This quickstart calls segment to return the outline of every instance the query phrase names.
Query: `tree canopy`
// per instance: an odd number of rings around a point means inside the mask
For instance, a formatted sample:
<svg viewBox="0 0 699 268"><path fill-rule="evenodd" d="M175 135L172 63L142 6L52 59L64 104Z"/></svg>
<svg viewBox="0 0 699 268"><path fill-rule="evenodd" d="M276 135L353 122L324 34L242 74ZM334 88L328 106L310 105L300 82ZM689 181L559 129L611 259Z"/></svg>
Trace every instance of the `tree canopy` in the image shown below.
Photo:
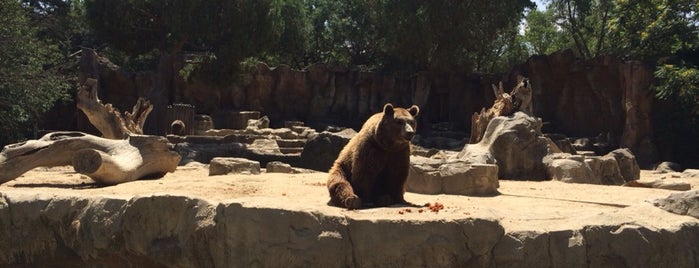
<svg viewBox="0 0 699 268"><path fill-rule="evenodd" d="M57 44L40 39L40 33L42 29L34 26L27 10L20 2L9 0L0 0L0 55L0 143L6 143L20 139L30 134L32 130L36 130L37 121L43 113L51 109L56 101L67 97L67 81L59 74L58 63L61 57Z"/></svg>

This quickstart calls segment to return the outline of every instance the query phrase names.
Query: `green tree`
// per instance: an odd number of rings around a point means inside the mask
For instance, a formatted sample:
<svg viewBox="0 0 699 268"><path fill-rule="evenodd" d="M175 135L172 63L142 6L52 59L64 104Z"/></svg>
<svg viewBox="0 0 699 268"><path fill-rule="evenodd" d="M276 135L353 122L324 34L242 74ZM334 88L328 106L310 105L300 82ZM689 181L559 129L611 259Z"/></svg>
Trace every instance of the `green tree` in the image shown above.
<svg viewBox="0 0 699 268"><path fill-rule="evenodd" d="M502 40L513 32L522 17L523 11L526 7L534 7L530 0L506 1L502 0L492 1L408 1L386 0L377 1L363 0L339 1L313 0L307 2L312 26L310 58L321 62L334 63L350 66L361 66L386 72L411 73L424 70L441 71L439 70L460 71L484 70L493 67L493 62L480 62L484 60L498 60L493 57L493 46L502 45Z"/></svg>
<svg viewBox="0 0 699 268"><path fill-rule="evenodd" d="M311 63L308 58L310 42L311 23L307 8L302 0L277 1L271 11L274 24L273 29L280 32L274 34L278 37L273 42L268 50L264 52L263 60L272 65L287 64L300 69Z"/></svg>
<svg viewBox="0 0 699 268"><path fill-rule="evenodd" d="M558 29L556 24L553 9L547 9L543 11L534 9L529 12L526 16L526 25L524 31L523 40L527 43L532 54L547 55L560 50L570 47L570 43L563 31Z"/></svg>
<svg viewBox="0 0 699 268"><path fill-rule="evenodd" d="M38 120L42 114L52 108L56 101L67 97L68 85L57 72L56 65L60 55L56 46L41 41L37 37L39 30L30 23L29 16L33 10L23 8L20 2L11 0L0 0L0 28L0 143L6 143L15 142L22 139L32 132L36 132Z"/></svg>
<svg viewBox="0 0 699 268"><path fill-rule="evenodd" d="M614 10L615 14L609 22L609 28L612 47L612 52L627 58L656 61L675 55L679 52L696 48L699 41L699 6L695 0L638 0L634 1L618 1Z"/></svg>
<svg viewBox="0 0 699 268"><path fill-rule="evenodd" d="M609 0L552 0L549 8L554 12L557 25L563 29L573 42L575 50L580 57L587 59L595 57L605 52L605 48L608 48L609 41L608 35L609 31L608 24L613 16L614 6L615 1Z"/></svg>
<svg viewBox="0 0 699 268"><path fill-rule="evenodd" d="M376 3L364 0L333 1L329 0L311 0L306 2L311 26L310 38L311 42L308 57L310 61L343 66L361 66L371 69L376 68L380 58L379 54L381 50L378 40L375 17L372 13L376 12Z"/></svg>
<svg viewBox="0 0 699 268"><path fill-rule="evenodd" d="M241 61L247 57L258 56L272 47L282 34L289 33L288 29L281 30L273 28L285 25L271 16L283 13L273 11L285 1L277 0L201 1L179 0L146 0L142 1L128 0L86 0L87 18L99 38L109 46L125 52L132 57L149 54L156 50L156 55L172 57L185 52L194 52L200 58L192 72L179 72L185 76L192 74L201 76L201 79L213 84L230 82L235 77ZM176 74L179 70L176 66L171 66ZM173 72L168 70L159 70L163 73Z"/></svg>
<svg viewBox="0 0 699 268"><path fill-rule="evenodd" d="M392 66L400 66L408 63L416 66L416 70L435 70L480 71L481 67L490 65L477 62L480 55L487 55L499 38L516 28L522 18L525 8L531 8L535 6L530 0L508 1L409 1L386 0L378 1L381 5L378 9L378 23L380 42L386 55L396 61ZM391 64L391 60L387 60L385 64Z"/></svg>

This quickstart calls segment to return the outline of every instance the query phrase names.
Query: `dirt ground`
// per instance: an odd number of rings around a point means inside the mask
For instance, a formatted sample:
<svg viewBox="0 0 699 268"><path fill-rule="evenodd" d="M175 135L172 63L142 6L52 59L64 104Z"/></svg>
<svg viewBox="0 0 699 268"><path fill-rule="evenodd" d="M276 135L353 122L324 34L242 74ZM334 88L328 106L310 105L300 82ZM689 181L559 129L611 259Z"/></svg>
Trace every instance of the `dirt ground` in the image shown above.
<svg viewBox="0 0 699 268"><path fill-rule="evenodd" d="M238 202L246 206L281 208L294 210L315 211L326 214L373 220L433 220L475 217L499 219L504 228L509 231L527 230L544 231L562 230L596 224L627 222L660 228L671 227L684 221L697 221L691 217L675 215L654 207L649 201L666 197L674 191L667 190L614 186L571 184L553 181L542 182L500 181L499 195L485 197L449 195L429 195L406 193L406 200L415 204L440 203L444 209L436 209L400 206L384 208L375 208L352 211L328 205L329 198L325 183L328 173L285 174L281 173L243 174L233 174L217 176L208 176L208 166L204 165L179 166L176 171L156 180L143 180L112 186L100 186L88 178L74 172L72 167L37 168L26 173L18 179L0 185L0 192L10 195L14 193L80 196L103 196L129 199L139 195L181 195L205 200L212 204L227 202ZM643 170L641 180L651 180L666 176L668 180L689 182L695 190L699 185L699 180L653 173Z"/></svg>

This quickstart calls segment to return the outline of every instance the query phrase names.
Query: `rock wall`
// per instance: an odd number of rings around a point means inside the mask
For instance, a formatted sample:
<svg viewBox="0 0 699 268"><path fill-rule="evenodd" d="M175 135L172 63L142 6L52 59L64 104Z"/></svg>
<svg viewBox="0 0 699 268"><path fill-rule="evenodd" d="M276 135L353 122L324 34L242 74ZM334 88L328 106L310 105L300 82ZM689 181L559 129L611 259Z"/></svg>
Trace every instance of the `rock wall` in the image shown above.
<svg viewBox="0 0 699 268"><path fill-rule="evenodd" d="M255 110L269 117L273 126L280 126L284 120L304 121L310 126L319 128L333 124L358 128L372 114L379 111L386 101L401 106L416 104L422 108L417 131L424 134L430 132L432 123L448 122L450 129L469 133L471 115L484 107L490 107L494 100L491 85L503 80L507 92L515 85L518 74L529 77L532 84L534 114L544 120L544 132L555 132L574 137L588 137L610 133L615 143L629 148L638 155L639 163L648 164L654 156L651 119L653 95L650 89L653 79L652 68L637 62L623 61L611 56L603 56L587 61L578 61L570 50L546 56L534 56L508 74L419 73L411 76L397 76L332 67L317 63L303 70L294 70L284 65L272 68L262 63L240 77L237 83L223 88L213 88L200 81L185 82L175 76L176 82L166 83L162 81L172 76L169 68L159 68L158 74L148 73L135 74L122 71L90 50L85 50L81 72L100 78L102 100L122 109L129 109L139 96L160 96L159 101L152 101L156 106L166 102L195 104L198 113L213 115L215 128L229 128L223 119L232 111ZM152 134L164 134L170 122L160 122L166 120L165 109L156 107L144 128ZM178 66L175 57L165 57L171 64L160 64L168 67Z"/></svg>
<svg viewBox="0 0 699 268"><path fill-rule="evenodd" d="M202 200L182 196L160 195L136 196L131 198L98 196L80 197L14 193L0 195L0 258L0 266L60 266L141 267L383 267L493 267L499 266L532 267L651 267L656 266L679 267L696 267L699 263L699 225L690 223L680 225L677 229L664 229L636 222L607 226L591 225L578 229L537 232L533 231L506 231L497 220L484 218L440 218L429 220L373 220L295 208L272 208L234 201L212 204Z"/></svg>

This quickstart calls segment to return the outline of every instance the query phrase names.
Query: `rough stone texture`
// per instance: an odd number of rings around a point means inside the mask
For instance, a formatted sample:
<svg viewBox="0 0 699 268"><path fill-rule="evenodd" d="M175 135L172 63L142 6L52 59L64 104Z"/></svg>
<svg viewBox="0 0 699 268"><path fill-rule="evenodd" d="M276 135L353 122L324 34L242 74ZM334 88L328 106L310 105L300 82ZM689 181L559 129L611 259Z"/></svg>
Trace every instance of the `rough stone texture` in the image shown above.
<svg viewBox="0 0 699 268"><path fill-rule="evenodd" d="M551 140L561 151L562 152L572 154L577 154L576 150L571 143L569 138L563 135L559 134L551 134L545 133L544 136L545 136Z"/></svg>
<svg viewBox="0 0 699 268"><path fill-rule="evenodd" d="M411 163L408 178L406 182L406 191L425 194L444 194L467 195L492 195L497 193L497 189L499 185L497 174L498 166L489 164L472 164L461 161L446 161L442 159L434 159L417 156L411 156Z"/></svg>
<svg viewBox="0 0 699 268"><path fill-rule="evenodd" d="M625 148L617 149L608 154L611 155L616 159L622 176L626 182L631 181L638 180L640 177L640 168L633 153L629 149Z"/></svg>
<svg viewBox="0 0 699 268"><path fill-rule="evenodd" d="M684 177L691 178L699 178L699 169L686 169L682 172L682 176Z"/></svg>
<svg viewBox="0 0 699 268"><path fill-rule="evenodd" d="M692 188L690 183L677 181L673 181L662 178L657 180L645 181L640 181L642 180L628 182L624 184L624 186L637 187L641 187L661 189L669 190L682 191L687 191Z"/></svg>
<svg viewBox="0 0 699 268"><path fill-rule="evenodd" d="M214 124L212 118L208 115L203 115L199 114L194 116L194 121L193 134L196 135L203 135L209 130L214 128Z"/></svg>
<svg viewBox="0 0 699 268"><path fill-rule="evenodd" d="M548 174L554 180L572 183L602 184L607 185L621 185L625 183L620 171L618 164L615 158L609 154L601 157L596 156L573 155L566 153L556 153L545 156L542 162L546 165Z"/></svg>
<svg viewBox="0 0 699 268"><path fill-rule="evenodd" d="M260 164L259 162L246 159L242 158L230 158L216 157L211 160L209 168L209 176L219 175L223 175L231 173L241 173L260 174Z"/></svg>
<svg viewBox="0 0 699 268"><path fill-rule="evenodd" d="M590 167L595 175L601 179L602 184L609 185L623 185L625 182L624 178L621 173L619 165L616 159L610 154L603 156L585 156L585 161Z"/></svg>
<svg viewBox="0 0 699 268"><path fill-rule="evenodd" d="M266 153L255 148L250 144L238 142L221 142L229 139L218 139L218 142L200 142L203 140L197 140L197 142L183 142L175 144L175 150L183 157L179 164L184 165L191 162L208 163L215 157L234 157L250 159L259 162L263 165L272 161L279 161L289 163L297 163L300 158L298 155L286 155L276 152L279 150L273 150L274 153ZM269 145L272 146L271 142Z"/></svg>
<svg viewBox="0 0 699 268"><path fill-rule="evenodd" d="M663 173L680 172L682 171L682 167L677 163L671 162L664 161L666 162L662 162L655 166L654 171L656 173Z"/></svg>
<svg viewBox="0 0 699 268"><path fill-rule="evenodd" d="M291 165L281 162L275 161L273 162L268 162L266 166L266 172L269 173L292 173L293 169Z"/></svg>
<svg viewBox="0 0 699 268"><path fill-rule="evenodd" d="M247 149L248 149L255 153L267 155L278 155L282 154L280 148L278 144L275 140L267 139L255 139L252 144L246 145Z"/></svg>
<svg viewBox="0 0 699 268"><path fill-rule="evenodd" d="M517 112L511 116L506 117L502 116L493 118L487 128L483 138L479 143L465 146L457 157L467 162L485 164L497 164L499 168L499 178L513 179L538 180L548 179L546 168L542 161L543 157L554 151L558 151L541 132L542 123L539 118L531 117L521 112Z"/></svg>
<svg viewBox="0 0 699 268"><path fill-rule="evenodd" d="M319 171L327 172L337 158L340 152L353 136L358 133L352 129L345 129L339 132L333 132L325 131L309 139L304 147L298 167L311 169Z"/></svg>
<svg viewBox="0 0 699 268"><path fill-rule="evenodd" d="M89 181L69 172L69 168L33 170L18 180L0 186L0 261L2 267L138 267L395 267L606 267L697 267L699 260L699 219L667 212L645 201L667 197L667 190L543 182L500 181L500 195L486 197L406 194L406 199L418 204L441 202L445 208L437 212L399 206L351 211L327 205L326 173L245 175L241 174L207 177L205 168L187 165L159 180L139 181L108 187L92 187Z"/></svg>
<svg viewBox="0 0 699 268"><path fill-rule="evenodd" d="M560 153L558 154L552 154L545 157L543 161L547 168L547 171L553 180L571 183L579 183L600 184L602 183L601 178L595 175L583 156L577 155L572 155L564 153Z"/></svg>
<svg viewBox="0 0 699 268"><path fill-rule="evenodd" d="M266 116L264 116L258 119L248 119L247 126L246 128L262 129L271 127L270 126L270 119Z"/></svg>
<svg viewBox="0 0 699 268"><path fill-rule="evenodd" d="M654 205L663 209L670 212L681 215L686 215L691 216L695 218L699 218L699 190L695 190L691 191L688 191L670 194L667 198L653 200Z"/></svg>

